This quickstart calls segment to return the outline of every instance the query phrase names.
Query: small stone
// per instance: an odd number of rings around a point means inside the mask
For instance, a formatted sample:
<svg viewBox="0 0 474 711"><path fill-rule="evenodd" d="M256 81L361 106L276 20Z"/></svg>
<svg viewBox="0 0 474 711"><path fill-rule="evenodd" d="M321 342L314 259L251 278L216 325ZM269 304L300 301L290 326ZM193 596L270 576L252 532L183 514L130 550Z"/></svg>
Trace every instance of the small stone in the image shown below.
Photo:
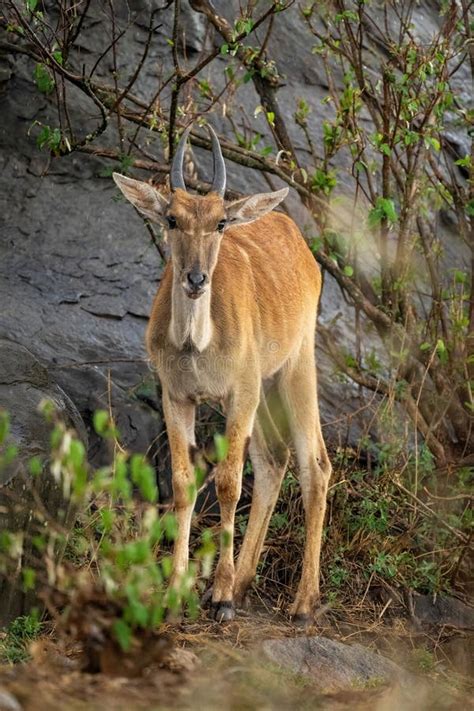
<svg viewBox="0 0 474 711"><path fill-rule="evenodd" d="M175 648L168 654L166 656L162 663L164 667L174 672L184 672L182 671L191 672L199 665L199 659L192 651L180 648Z"/></svg>
<svg viewBox="0 0 474 711"><path fill-rule="evenodd" d="M22 711L22 706L14 696L8 691L0 688L0 711Z"/></svg>

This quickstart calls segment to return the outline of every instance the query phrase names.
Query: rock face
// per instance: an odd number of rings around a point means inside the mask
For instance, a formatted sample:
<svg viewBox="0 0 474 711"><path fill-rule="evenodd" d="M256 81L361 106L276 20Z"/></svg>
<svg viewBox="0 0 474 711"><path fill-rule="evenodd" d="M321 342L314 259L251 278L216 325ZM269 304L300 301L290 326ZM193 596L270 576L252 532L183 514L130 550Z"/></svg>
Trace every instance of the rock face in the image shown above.
<svg viewBox="0 0 474 711"><path fill-rule="evenodd" d="M335 691L391 682L406 682L410 675L393 662L373 652L358 644L347 645L324 637L316 636L265 640L262 646L265 656L272 662L295 673L311 677L323 691Z"/></svg>
<svg viewBox="0 0 474 711"><path fill-rule="evenodd" d="M51 378L47 371L27 348L5 339L0 339L0 402L11 414L11 430L6 444L14 444L18 449L18 455L8 467L0 470L0 530L23 534L24 543L23 558L31 566L40 565L31 543L31 536L37 531L29 510L33 505L31 495L28 489L29 476L27 464L32 456L48 457L51 428L38 408L42 400L48 399L53 402L58 413L69 425L74 427L83 441L87 440L84 424L76 408L69 397ZM34 479L35 490L52 518L66 528L73 524L73 511L47 469ZM0 626L27 610L34 600L32 594L23 593L19 574L4 576L0 575ZM31 557L37 561L32 563Z"/></svg>
<svg viewBox="0 0 474 711"><path fill-rule="evenodd" d="M87 426L94 410L107 404L108 398L113 404L120 429L128 447L145 452L159 428L155 410L144 402L154 397L143 345L144 329L159 275L159 261L138 227L124 224L121 211L112 201L113 190L109 180L93 179L98 167L76 159L57 164L48 177L37 177L46 166L28 143L26 135L29 117L35 115L27 84L20 80L17 92L12 86L6 97L3 130L10 144L2 155L1 191L3 228L0 249L0 335L27 347L46 366L77 406Z"/></svg>
<svg viewBox="0 0 474 711"><path fill-rule="evenodd" d="M161 272L160 260L139 217L129 205L114 203L115 189L110 177L100 177L106 162L80 153L54 160L36 147L34 121L54 125L57 118L51 103L33 84L33 66L25 57L4 58L3 63L8 69L3 81L2 118L0 129L0 216L2 239L0 243L0 335L28 348L51 373L76 406L89 429L92 411L111 402L125 445L135 451L149 451L163 427L143 344L145 327ZM295 93L315 103L324 90L308 64L312 56L299 42L290 53L280 41L283 36L301 35L302 29L297 11L283 17L274 42L280 53L279 68L286 81L280 92L283 109L292 113ZM346 411L359 407L355 389L331 380L331 365L321 357L320 397L323 420L337 420ZM125 72L139 60L146 37L145 22L140 12L149 10L153 2L117 3L118 21L128 21L130 8L136 23L120 42L120 58ZM173 8L159 14L161 25L135 91L146 97L156 84L156 62L162 62L165 73L171 56L165 39L170 36ZM210 41L202 18L183 2L186 53L189 58ZM232 165L229 169L229 186L243 192L269 189L260 174ZM100 22L95 21L93 15L80 40L87 63L103 51L103 35ZM327 279L322 314L328 321L344 308L337 286ZM357 440L358 426L345 420L330 431L341 440ZM74 97L75 115L87 123L91 108L87 100L77 91ZM256 96L248 86L241 96L247 113L253 113ZM90 431L91 455L101 462L100 443ZM110 68L105 62L99 67L98 78L108 80ZM209 155L198 151L198 163L210 169ZM239 9L222 2L221 12L230 15ZM104 145L114 144L113 128L103 138ZM302 137L296 131L293 137L297 146Z"/></svg>
<svg viewBox="0 0 474 711"><path fill-rule="evenodd" d="M161 271L160 260L139 217L129 205L115 203L116 192L103 160L77 153L54 160L35 146L36 122L55 126L57 113L50 100L38 91L33 80L33 64L24 57L0 56L0 89L3 93L0 149L0 334L29 348L48 369L74 402L89 427L91 411L111 401L126 446L146 452L162 426L143 345L145 327ZM331 117L331 107L322 101L328 90L320 66L311 52L311 41L297 6L278 16L269 43L270 56L276 58L282 83L277 96L283 115L292 117L296 99L304 99L318 120L314 122L315 141L321 140L323 119ZM333 365L319 352L319 386L321 410L328 438L345 444L358 442L362 421L349 415L360 406L359 389L332 376ZM147 12L160 6L151 0L122 1L115 3L118 23L131 22L130 30L120 39L119 70L127 76L140 59L146 39ZM174 15L172 7L158 13L159 26L134 92L144 100L156 86L156 66L165 77L172 66L168 42ZM331 329L337 339L349 346L354 342L353 314L330 276L325 277L320 320ZM220 41L207 31L203 16L193 11L188 3L182 3L183 45L180 49L191 63L199 50ZM91 66L104 49L100 3L93 3L80 40L81 55L73 59ZM228 187L246 193L269 189L261 173L229 164ZM428 39L439 26L436 4L422 1L414 15L417 32ZM239 89L239 105L233 108L237 118L253 115L259 100L250 82ZM73 88L75 121L84 129L90 126L91 103ZM289 118L288 129L303 166L310 159L302 130ZM308 217L298 200L290 194L287 203L299 224L304 227ZM215 2L217 10L230 19L239 13L239 2ZM212 82L223 82L224 60L218 57L211 66ZM162 160L162 146L157 135L146 137L148 150ZM97 79L109 82L112 68L108 57L98 66ZM265 119L261 113L254 119L255 128L262 133L262 146L269 137ZM208 153L195 151L203 176L211 167ZM445 248L458 257L461 249L459 237L452 234ZM100 138L103 146L117 145L113 126ZM230 127L215 115L212 119L223 132ZM92 454L101 445L91 436ZM374 54L370 60L376 68L380 59ZM452 141L464 140L453 134Z"/></svg>

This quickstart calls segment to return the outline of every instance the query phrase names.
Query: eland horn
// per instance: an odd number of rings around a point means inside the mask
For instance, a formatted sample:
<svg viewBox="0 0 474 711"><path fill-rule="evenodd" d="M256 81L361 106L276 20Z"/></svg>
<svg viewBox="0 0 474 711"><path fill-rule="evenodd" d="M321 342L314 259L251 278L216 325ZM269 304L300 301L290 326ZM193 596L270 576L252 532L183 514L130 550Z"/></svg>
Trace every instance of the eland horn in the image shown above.
<svg viewBox="0 0 474 711"><path fill-rule="evenodd" d="M212 127L208 125L207 127L211 136L214 169L213 182L211 190L217 193L222 197L224 197L226 185L226 170L221 148L218 138Z"/></svg>
<svg viewBox="0 0 474 711"><path fill-rule="evenodd" d="M225 193L226 183L226 172L225 165L219 141L217 135L209 124L207 127L211 136L213 160L214 171L211 191L215 192L223 197ZM172 190L181 189L186 191L186 187L183 175L183 167L184 153L191 126L188 126L183 132L176 151L172 164L170 174L170 182Z"/></svg>
<svg viewBox="0 0 474 711"><path fill-rule="evenodd" d="M172 190L181 189L186 191L186 187L183 175L183 165L184 153L188 136L191 129L191 125L184 130L180 140L175 154L173 160L170 173L170 184Z"/></svg>

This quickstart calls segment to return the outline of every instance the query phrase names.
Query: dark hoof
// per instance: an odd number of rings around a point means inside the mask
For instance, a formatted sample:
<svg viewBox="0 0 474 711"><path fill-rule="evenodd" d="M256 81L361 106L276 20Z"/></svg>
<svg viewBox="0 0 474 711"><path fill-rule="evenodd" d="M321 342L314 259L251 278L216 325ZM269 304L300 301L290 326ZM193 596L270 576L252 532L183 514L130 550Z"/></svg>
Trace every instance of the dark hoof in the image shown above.
<svg viewBox="0 0 474 711"><path fill-rule="evenodd" d="M218 601L220 602L212 603L211 609L213 618L219 623L232 621L235 617L235 609L232 601Z"/></svg>
<svg viewBox="0 0 474 711"><path fill-rule="evenodd" d="M309 627L313 622L313 616L307 613L298 613L293 615L291 619L292 623L296 626L303 629Z"/></svg>

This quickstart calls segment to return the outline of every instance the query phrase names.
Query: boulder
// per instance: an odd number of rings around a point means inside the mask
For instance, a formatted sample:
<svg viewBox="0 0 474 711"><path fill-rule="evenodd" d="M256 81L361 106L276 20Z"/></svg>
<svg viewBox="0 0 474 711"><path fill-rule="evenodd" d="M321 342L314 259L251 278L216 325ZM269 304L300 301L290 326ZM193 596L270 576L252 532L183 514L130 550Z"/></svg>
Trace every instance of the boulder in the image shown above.
<svg viewBox="0 0 474 711"><path fill-rule="evenodd" d="M420 711L420 709L443 710L462 708L468 703L467 697L446 685L407 671L389 659L357 643L347 644L321 636L300 636L293 638L266 639L261 645L265 658L285 671L310 679L311 686L322 691L325 702L320 708L369 709L402 709L406 711Z"/></svg>
<svg viewBox="0 0 474 711"><path fill-rule="evenodd" d="M310 677L323 691L336 691L392 682L407 682L410 675L392 661L358 644L349 645L321 636L300 636L295 638L273 639L265 640L262 645L263 651L268 660L296 674Z"/></svg>

